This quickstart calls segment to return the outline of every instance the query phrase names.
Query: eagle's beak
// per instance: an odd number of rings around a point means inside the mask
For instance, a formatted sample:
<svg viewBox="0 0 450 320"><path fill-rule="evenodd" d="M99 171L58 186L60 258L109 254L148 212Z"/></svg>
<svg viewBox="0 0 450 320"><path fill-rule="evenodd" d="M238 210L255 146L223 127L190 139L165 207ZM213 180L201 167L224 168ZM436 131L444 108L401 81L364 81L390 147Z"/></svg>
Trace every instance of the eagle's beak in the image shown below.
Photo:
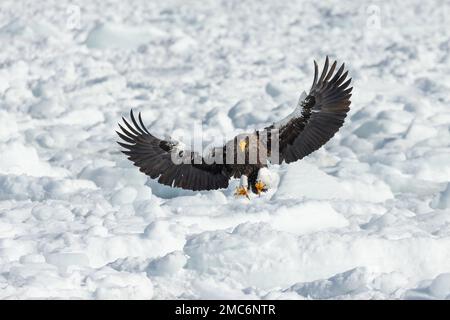
<svg viewBox="0 0 450 320"><path fill-rule="evenodd" d="M239 146L241 150L241 152L244 152L245 148L247 144L244 140L242 140L239 142Z"/></svg>

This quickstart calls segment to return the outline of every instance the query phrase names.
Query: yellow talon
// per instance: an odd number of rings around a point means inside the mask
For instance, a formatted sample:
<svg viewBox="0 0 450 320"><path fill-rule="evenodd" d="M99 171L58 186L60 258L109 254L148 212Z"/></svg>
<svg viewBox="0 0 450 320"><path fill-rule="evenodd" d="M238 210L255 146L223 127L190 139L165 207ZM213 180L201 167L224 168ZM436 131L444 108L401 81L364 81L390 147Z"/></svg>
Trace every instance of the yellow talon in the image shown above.
<svg viewBox="0 0 450 320"><path fill-rule="evenodd" d="M235 193L236 196L245 196L249 199L250 199L249 197L247 188L243 186L239 187L237 187Z"/></svg>
<svg viewBox="0 0 450 320"><path fill-rule="evenodd" d="M260 195L261 193L262 192L267 190L266 186L263 182L259 181L257 181L255 185L255 189L257 190L257 194Z"/></svg>

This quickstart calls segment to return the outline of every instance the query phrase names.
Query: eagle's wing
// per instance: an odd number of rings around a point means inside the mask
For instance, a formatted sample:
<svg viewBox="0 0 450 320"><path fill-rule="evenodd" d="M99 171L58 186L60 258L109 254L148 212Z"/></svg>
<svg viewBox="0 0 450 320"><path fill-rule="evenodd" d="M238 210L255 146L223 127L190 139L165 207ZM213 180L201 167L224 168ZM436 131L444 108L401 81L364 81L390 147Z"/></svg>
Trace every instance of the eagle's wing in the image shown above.
<svg viewBox="0 0 450 320"><path fill-rule="evenodd" d="M344 72L344 63L334 75L337 62L335 61L329 69L329 60L327 56L322 73L319 78L318 66L314 60L315 72L313 83L309 93L305 98L301 96L298 106L290 116L266 128L268 136L268 144L272 144L270 130L273 129L279 129L279 164L284 160L288 163L296 161L308 155L318 149L331 139L343 124L349 110L352 87L348 87L352 78L346 80L349 71Z"/></svg>
<svg viewBox="0 0 450 320"><path fill-rule="evenodd" d="M144 173L152 178L158 178L158 182L165 185L187 189L196 191L201 190L208 190L226 188L229 182L229 178L224 169L223 164L207 164L203 158L196 152L185 150L180 150L176 148L177 144L172 142L159 139L149 133L143 123L140 113L138 114L139 124L137 122L131 110L130 115L132 125L122 118L126 128L118 124L123 133L116 131L120 138L127 143L119 142L117 143L126 149L123 153ZM184 159L188 159L188 161L181 161Z"/></svg>

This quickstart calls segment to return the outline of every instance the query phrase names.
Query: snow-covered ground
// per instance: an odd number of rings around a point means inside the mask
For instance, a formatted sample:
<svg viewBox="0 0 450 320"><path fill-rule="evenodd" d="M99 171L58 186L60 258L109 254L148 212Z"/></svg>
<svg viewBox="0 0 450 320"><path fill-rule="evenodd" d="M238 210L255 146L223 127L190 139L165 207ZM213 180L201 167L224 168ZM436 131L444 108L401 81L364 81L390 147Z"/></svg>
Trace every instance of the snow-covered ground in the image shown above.
<svg viewBox="0 0 450 320"><path fill-rule="evenodd" d="M236 298L241 299L450 298L450 53L450 1L232 1L146 1L79 0L69 1L1 0L0 11L0 298L141 298L145 299ZM341 131L325 147L298 163L271 167L271 172L279 176L279 183L268 194L250 201L233 197L236 181L226 190L195 193L163 187L143 176L120 152L116 140L117 121L132 108L141 112L149 128L158 136L173 135L188 143L195 120L203 123L205 144L217 138L264 126L290 113L302 91L310 88L313 75L313 58L322 64L326 55L346 63L355 82L350 115Z"/></svg>

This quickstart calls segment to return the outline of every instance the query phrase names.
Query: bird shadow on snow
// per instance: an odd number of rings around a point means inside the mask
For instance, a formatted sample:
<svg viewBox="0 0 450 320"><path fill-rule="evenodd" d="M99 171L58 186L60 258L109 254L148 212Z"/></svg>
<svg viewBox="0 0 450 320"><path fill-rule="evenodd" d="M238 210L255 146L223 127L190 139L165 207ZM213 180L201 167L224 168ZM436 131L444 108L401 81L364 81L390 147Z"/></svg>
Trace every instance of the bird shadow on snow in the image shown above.
<svg viewBox="0 0 450 320"><path fill-rule="evenodd" d="M158 197L164 199L170 199L183 196L193 196L198 193L198 191L194 191L173 187L168 186L158 183L158 181L154 179L149 178L146 183L146 185L150 187L152 191L152 195L153 194Z"/></svg>
<svg viewBox="0 0 450 320"><path fill-rule="evenodd" d="M152 194L162 199L167 199L167 200L180 197L190 196L194 196L199 194L203 194L207 195L214 190L206 191L193 191L175 187L171 187L161 184L155 179L151 179L149 178L146 183L146 186L150 187L152 191ZM228 188L224 189L217 190L221 192L227 197L235 197L234 192L236 188L239 184L239 179L231 179ZM273 195L273 192L268 192L266 195L270 197Z"/></svg>

